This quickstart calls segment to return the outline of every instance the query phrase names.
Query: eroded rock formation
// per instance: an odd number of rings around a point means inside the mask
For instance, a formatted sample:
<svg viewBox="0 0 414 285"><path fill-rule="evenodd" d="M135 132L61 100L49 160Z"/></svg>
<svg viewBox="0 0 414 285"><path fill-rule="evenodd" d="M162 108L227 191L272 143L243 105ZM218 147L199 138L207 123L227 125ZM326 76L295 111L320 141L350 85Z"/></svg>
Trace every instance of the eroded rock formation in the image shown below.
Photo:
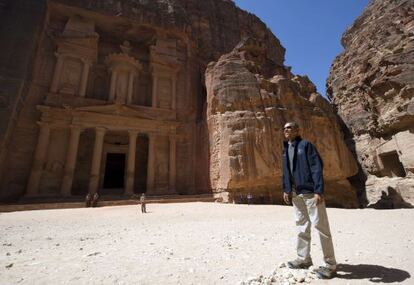
<svg viewBox="0 0 414 285"><path fill-rule="evenodd" d="M380 199L382 191L386 196L388 192L396 194L396 201L402 197L413 203L414 190L412 177L414 170L414 28L414 2L410 0L377 0L371 2L364 12L344 34L341 41L345 51L335 59L327 82L328 92L334 103L340 116L349 132L347 137L350 147L354 149L362 168L359 179L360 187L367 187L367 204L376 204ZM392 177L406 177L398 180L398 187L394 187L396 179ZM378 180L374 177L384 177ZM367 176L368 180L364 186ZM389 192L388 186L392 188ZM390 177L388 181L385 177ZM392 203L388 206L393 207Z"/></svg>
<svg viewBox="0 0 414 285"><path fill-rule="evenodd" d="M230 193L230 199L239 200L240 196L250 192L266 195L270 193L276 201L280 199L281 161L283 135L282 128L285 122L291 120L297 121L302 128L302 135L316 144L324 161L327 190L327 199L329 203L346 207L356 206L356 196L346 178L355 174L357 170L356 163L346 146L337 119L328 102L317 93L315 87L308 78L293 75L288 68L275 65L269 58L263 45L254 39L246 39L231 52L223 56L216 62L210 63L206 72L207 104L207 120L210 138L210 180L213 191L218 192L224 191Z"/></svg>

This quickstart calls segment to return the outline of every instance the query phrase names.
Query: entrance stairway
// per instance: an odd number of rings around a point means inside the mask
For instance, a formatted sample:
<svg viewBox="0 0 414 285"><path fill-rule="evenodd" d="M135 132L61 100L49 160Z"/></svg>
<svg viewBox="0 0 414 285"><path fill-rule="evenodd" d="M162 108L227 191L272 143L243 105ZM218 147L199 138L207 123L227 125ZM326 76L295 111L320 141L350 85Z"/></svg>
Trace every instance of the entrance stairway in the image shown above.
<svg viewBox="0 0 414 285"><path fill-rule="evenodd" d="M7 212L20 211L33 210L56 209L79 208L85 207L84 197L77 196L63 198L61 197L47 197L25 198L21 199L18 203L12 204L0 204L0 212ZM197 202L212 202L216 201L212 194L202 194L198 195L176 195L154 196L146 196L146 203L174 203ZM97 207L108 206L135 205L139 203L139 194L131 196L109 195L104 195L99 198Z"/></svg>

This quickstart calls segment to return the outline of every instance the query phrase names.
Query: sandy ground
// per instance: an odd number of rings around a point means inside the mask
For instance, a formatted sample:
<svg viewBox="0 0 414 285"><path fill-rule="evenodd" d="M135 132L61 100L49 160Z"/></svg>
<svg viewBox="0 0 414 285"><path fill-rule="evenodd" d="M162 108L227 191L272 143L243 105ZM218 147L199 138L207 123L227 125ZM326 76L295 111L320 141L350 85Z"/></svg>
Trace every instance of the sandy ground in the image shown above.
<svg viewBox="0 0 414 285"><path fill-rule="evenodd" d="M0 214L0 284L236 284L261 275L270 276L280 263L295 257L293 212L291 207L268 205L240 205L209 203L183 203L179 204L151 204L147 206L149 213L141 214L137 206L127 206L75 209L26 211ZM336 209L330 208L328 212L339 266L338 277L330 281L311 281L312 284L348 284L393 283L414 284L414 210L375 210L371 209L357 210ZM322 259L318 240L314 235L313 255L314 263L320 263Z"/></svg>

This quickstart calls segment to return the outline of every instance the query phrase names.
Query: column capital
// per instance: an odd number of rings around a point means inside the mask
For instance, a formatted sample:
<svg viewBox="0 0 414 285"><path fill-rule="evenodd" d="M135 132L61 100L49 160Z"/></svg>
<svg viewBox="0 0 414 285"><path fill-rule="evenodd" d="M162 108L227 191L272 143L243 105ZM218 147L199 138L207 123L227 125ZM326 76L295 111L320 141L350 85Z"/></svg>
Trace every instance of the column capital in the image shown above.
<svg viewBox="0 0 414 285"><path fill-rule="evenodd" d="M83 127L79 125L69 125L69 129L74 130L74 131L77 130L81 132L84 131L84 127Z"/></svg>
<svg viewBox="0 0 414 285"><path fill-rule="evenodd" d="M47 122L39 121L37 122L36 122L38 126L43 128L46 127L51 128L51 124Z"/></svg>
<svg viewBox="0 0 414 285"><path fill-rule="evenodd" d="M128 130L128 133L130 137L137 136L139 133L139 131L135 130Z"/></svg>
<svg viewBox="0 0 414 285"><path fill-rule="evenodd" d="M95 132L98 134L105 134L107 130L107 128L103 127L95 127Z"/></svg>
<svg viewBox="0 0 414 285"><path fill-rule="evenodd" d="M60 58L64 59L66 56L67 55L62 53L56 52L54 54L56 57L57 58L59 59Z"/></svg>
<svg viewBox="0 0 414 285"><path fill-rule="evenodd" d="M84 58L80 58L82 62L86 65L90 67L94 64L93 63L90 59Z"/></svg>

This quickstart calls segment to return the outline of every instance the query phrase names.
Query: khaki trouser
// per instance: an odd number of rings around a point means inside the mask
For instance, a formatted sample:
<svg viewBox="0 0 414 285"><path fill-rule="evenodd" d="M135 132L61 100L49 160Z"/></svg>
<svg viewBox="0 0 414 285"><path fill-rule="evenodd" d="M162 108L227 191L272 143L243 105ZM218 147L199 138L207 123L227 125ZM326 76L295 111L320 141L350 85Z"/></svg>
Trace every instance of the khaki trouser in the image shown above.
<svg viewBox="0 0 414 285"><path fill-rule="evenodd" d="M332 269L336 269L336 263L333 244L325 205L324 201L317 206L314 198L314 194L298 194L300 195L293 194L292 202L294 207L296 224L298 232L297 239L297 250L298 258L307 261L311 260L310 252L311 240L311 226L312 224L319 234L325 264L323 265Z"/></svg>

